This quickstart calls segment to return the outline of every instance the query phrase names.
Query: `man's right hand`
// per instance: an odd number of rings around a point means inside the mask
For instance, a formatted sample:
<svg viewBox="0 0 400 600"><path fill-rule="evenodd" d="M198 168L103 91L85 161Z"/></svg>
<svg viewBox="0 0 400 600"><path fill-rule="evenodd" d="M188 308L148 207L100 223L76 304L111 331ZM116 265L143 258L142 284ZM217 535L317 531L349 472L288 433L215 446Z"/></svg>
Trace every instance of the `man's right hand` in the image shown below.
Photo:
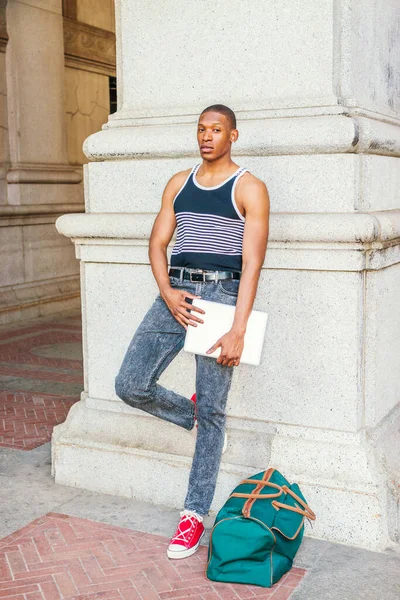
<svg viewBox="0 0 400 600"><path fill-rule="evenodd" d="M201 314L205 314L205 311L196 306L195 306L185 300L188 298L192 300L201 297L192 294L184 290L175 289L171 287L169 287L161 292L161 296L167 305L174 318L187 330L188 325L197 327L197 323L203 323L203 320L193 314L193 312L197 312ZM187 310L193 311L190 314Z"/></svg>

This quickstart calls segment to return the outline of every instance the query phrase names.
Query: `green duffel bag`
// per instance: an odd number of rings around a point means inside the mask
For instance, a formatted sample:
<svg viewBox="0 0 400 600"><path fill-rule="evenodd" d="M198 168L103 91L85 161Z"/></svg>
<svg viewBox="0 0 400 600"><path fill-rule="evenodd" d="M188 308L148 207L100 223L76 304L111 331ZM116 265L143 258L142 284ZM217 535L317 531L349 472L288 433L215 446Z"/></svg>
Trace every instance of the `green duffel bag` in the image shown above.
<svg viewBox="0 0 400 600"><path fill-rule="evenodd" d="M305 518L315 520L315 514L308 506L305 499L296 483L290 484L279 471L270 468L240 482L217 515L210 537L206 572L207 578L213 581L248 584L270 587L275 583L291 568L293 560L303 538Z"/></svg>

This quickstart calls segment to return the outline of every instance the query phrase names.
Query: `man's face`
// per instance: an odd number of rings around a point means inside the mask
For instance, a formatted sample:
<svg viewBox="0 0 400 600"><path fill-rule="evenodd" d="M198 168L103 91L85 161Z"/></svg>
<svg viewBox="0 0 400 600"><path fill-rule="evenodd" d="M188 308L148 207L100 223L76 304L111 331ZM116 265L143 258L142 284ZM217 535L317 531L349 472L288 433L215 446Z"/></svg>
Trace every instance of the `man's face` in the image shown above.
<svg viewBox="0 0 400 600"><path fill-rule="evenodd" d="M201 115L198 122L197 137L201 155L204 160L211 162L225 155L230 153L232 141L235 141L237 137L237 130L231 128L230 122L226 116L217 112L206 112Z"/></svg>

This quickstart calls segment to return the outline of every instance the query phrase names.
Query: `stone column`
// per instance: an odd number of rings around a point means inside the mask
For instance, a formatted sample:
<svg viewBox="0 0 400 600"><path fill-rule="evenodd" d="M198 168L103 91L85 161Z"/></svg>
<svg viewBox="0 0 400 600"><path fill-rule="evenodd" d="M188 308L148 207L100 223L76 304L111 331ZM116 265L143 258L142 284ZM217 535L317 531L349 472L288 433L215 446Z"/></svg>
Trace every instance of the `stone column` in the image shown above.
<svg viewBox="0 0 400 600"><path fill-rule="evenodd" d="M26 2L15 0L7 5L7 26L9 38L6 55L10 157L11 165L7 173L8 191L8 205L60 204L81 201L79 185L71 185L81 182L81 175L67 161L64 96L64 59L62 5L61 0L30 0Z"/></svg>
<svg viewBox="0 0 400 600"><path fill-rule="evenodd" d="M0 76L0 193L0 222L2 270L0 276L0 323L26 318L79 306L79 268L70 242L58 234L54 224L56 217L67 212L83 211L82 170L68 164L65 115L63 22L61 0L0 0L0 60L3 70Z"/></svg>
<svg viewBox="0 0 400 600"><path fill-rule="evenodd" d="M228 407L228 451L224 454L212 509L217 510L240 479L273 465L299 483L318 518L308 535L378 549L398 539L399 409L400 370L399 365L400 314L397 308L400 271L399 131L399 13L397 1L357 0L264 1L196 2L150 0L138 8L134 0L118 0L116 16L118 55L119 109L102 131L86 139L85 152L91 161L86 171L87 214L59 218L58 230L74 239L81 264L84 321L85 387L81 402L73 407L66 422L56 428L53 438L53 470L58 483L180 507L184 498L196 435L126 407L114 394L114 379L129 341L156 292L147 257L148 236L166 182L172 174L199 161L196 143L196 117L205 106L218 101L229 105L237 112L240 135L235 159L265 181L269 189L272 209L270 239L255 306L270 313L262 365L258 368L242 365L236 370ZM182 352L162 377L162 383L190 396L194 388L194 359Z"/></svg>

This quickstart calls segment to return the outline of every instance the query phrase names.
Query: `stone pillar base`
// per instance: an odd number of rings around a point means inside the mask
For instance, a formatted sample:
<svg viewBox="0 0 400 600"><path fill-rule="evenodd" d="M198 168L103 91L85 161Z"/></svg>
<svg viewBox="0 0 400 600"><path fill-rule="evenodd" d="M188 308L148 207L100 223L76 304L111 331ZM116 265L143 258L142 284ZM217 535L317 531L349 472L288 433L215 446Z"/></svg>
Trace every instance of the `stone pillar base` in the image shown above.
<svg viewBox="0 0 400 600"><path fill-rule="evenodd" d="M361 433L348 433L285 425L273 425L268 423L227 417L228 448L222 458L217 487L210 513L215 514L240 480L271 466L281 470L290 480L298 482L312 508L318 507L316 523L306 525L307 535L372 549L384 549L388 543L388 505L391 499L383 482L390 479L384 455L380 461L375 441ZM185 498L196 436L195 431L189 432L161 420L157 420L157 436L154 436L155 418L126 406L121 402L90 398L83 394L82 401L73 406L66 421L54 429L52 441L53 474L57 483L168 506L181 509ZM400 410L398 415L385 425L384 439L395 435L400 422Z"/></svg>

